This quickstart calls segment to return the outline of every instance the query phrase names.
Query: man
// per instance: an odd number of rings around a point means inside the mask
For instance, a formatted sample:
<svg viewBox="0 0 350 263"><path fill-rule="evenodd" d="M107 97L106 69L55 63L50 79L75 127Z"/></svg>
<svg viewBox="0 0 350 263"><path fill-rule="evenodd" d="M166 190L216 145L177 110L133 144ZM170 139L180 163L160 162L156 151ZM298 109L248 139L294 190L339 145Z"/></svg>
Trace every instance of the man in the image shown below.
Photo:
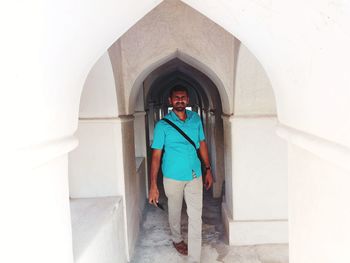
<svg viewBox="0 0 350 263"><path fill-rule="evenodd" d="M191 143L187 140L173 127L163 120L160 120L156 125L154 132L154 140L152 145L151 180L149 195L149 203L157 206L159 196L159 192L157 186L157 177L161 161L162 151L164 149L162 164L163 180L165 193L168 199L169 222L172 236L173 244L179 253L187 255L190 262L200 262L201 249L202 213L202 194L203 184L201 176L202 172L200 160L198 159L197 152ZM189 103L189 98L187 88L180 86L176 86L170 91L169 102L173 107L172 111L164 117L171 121L183 131L186 135L190 137L195 144L205 165L205 188L208 190L212 185L212 176L207 147L200 117L197 113L187 110L186 107ZM187 213L189 218L188 225L188 246L183 240L181 233L181 213L183 198L184 196L187 207Z"/></svg>

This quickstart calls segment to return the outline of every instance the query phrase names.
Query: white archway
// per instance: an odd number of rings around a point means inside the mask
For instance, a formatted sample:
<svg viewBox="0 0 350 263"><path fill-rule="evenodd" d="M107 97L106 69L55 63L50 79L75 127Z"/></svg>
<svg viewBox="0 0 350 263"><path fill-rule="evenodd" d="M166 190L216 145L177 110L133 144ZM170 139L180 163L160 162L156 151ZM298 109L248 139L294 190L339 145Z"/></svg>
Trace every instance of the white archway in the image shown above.
<svg viewBox="0 0 350 263"><path fill-rule="evenodd" d="M292 204L290 214L293 220L292 231L295 235L291 240L291 262L329 262L349 260L349 255L345 252L350 239L341 235L349 230L350 214L344 213L343 204L350 197L342 187L349 184L349 168L350 124L348 120L350 91L348 87L350 80L348 72L350 60L349 40L350 4L342 1L312 1L236 1L224 0L219 3L207 0L185 0L193 7L238 37L254 54L261 62L270 77L276 95L280 122L290 127L282 131L292 145L289 152L291 164L290 176L299 180L293 181L290 189ZM67 182L63 180L54 185L44 179L55 174L67 178L66 165L67 154L75 145L71 137L76 129L80 94L87 73L99 56L121 35L160 1L87 1L76 3L66 1L48 1L35 5L28 3L19 10L17 3L7 2L8 8L2 9L6 36L13 41L6 41L1 62L6 73L2 75L1 86L6 88L2 104L9 118L5 118L5 126L11 127L3 140L12 143L9 148L20 149L17 156L11 156L10 164L25 164L24 168L13 165L3 174L14 174L6 185L6 196L13 196L13 189L18 189L18 179L28 183L11 202L11 207L4 206L13 216L8 224L22 225L22 210L13 211L13 207L22 207L23 199L32 204L31 211L35 211L35 217L19 231L18 235L35 237L23 246L37 262L45 262L53 254L61 256L54 259L58 262L69 262L70 252L66 244L70 243L67 217L66 196ZM22 261L18 243L14 242L1 258ZM47 237L44 229L37 231L35 218L46 218L56 232ZM44 200L33 196L40 185L47 187ZM50 201L62 207L62 212L57 214L54 208L44 211ZM12 228L4 231L3 237L6 242L13 239ZM13 53L22 59L20 68L13 58ZM325 232L330 237L326 240L316 234ZM27 178L42 178L37 185ZM319 175L312 180L302 181L310 175ZM320 206L314 208L312 200L319 200ZM305 199L301 200L295 194L301 191ZM306 222L314 222L311 233ZM334 224L341 233L334 234ZM50 211L57 216L48 218ZM27 49L22 46L25 37ZM7 159L8 153L6 148L4 155ZM303 211L312 211L307 216ZM62 190L56 195L58 186ZM45 23L38 19L43 16ZM309 251L317 251L316 255Z"/></svg>
<svg viewBox="0 0 350 263"><path fill-rule="evenodd" d="M137 78L134 83L130 94L129 101L129 112L133 112L134 107L137 95L139 91L142 86L142 83L147 76L153 71L172 59L177 58L190 65L203 73L211 79L218 89L220 96L222 99L222 107L224 112L228 114L232 111L232 101L229 100L227 89L222 82L215 72L202 62L187 54L178 50L177 51L164 56L161 60L155 61L155 59L148 62L147 65L142 72Z"/></svg>

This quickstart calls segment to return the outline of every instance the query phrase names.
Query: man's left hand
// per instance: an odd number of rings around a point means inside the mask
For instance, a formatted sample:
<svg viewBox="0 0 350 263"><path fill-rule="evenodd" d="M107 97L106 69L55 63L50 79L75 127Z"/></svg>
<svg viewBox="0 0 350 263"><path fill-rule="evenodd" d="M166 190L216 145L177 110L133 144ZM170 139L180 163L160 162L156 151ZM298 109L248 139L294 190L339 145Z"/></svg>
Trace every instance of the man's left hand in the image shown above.
<svg viewBox="0 0 350 263"><path fill-rule="evenodd" d="M206 190L209 190L211 188L213 181L213 179L212 174L210 169L206 171L205 180L205 186Z"/></svg>

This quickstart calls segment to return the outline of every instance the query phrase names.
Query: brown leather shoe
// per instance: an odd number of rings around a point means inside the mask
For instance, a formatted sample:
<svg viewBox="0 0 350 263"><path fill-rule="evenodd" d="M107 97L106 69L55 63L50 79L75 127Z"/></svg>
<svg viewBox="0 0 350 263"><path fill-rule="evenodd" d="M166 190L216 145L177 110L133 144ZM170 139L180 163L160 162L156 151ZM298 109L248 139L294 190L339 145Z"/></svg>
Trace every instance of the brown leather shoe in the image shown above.
<svg viewBox="0 0 350 263"><path fill-rule="evenodd" d="M180 254L184 255L188 255L188 248L187 244L183 241L182 241L178 243L173 242L173 244L176 249Z"/></svg>

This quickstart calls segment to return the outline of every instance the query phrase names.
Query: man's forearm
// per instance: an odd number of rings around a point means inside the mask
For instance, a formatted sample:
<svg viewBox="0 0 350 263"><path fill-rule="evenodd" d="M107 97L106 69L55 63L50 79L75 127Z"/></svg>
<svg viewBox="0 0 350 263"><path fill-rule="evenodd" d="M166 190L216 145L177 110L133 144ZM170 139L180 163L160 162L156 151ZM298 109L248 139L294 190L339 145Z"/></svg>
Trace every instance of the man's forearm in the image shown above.
<svg viewBox="0 0 350 263"><path fill-rule="evenodd" d="M154 164L152 160L151 169L151 176L150 174L151 180L151 186L154 185L158 184L157 183L157 179L159 168L160 165L158 164Z"/></svg>
<svg viewBox="0 0 350 263"><path fill-rule="evenodd" d="M200 143L200 147L199 149L200 155L206 167L210 167L210 164L208 150L207 145L205 141L201 141Z"/></svg>
<svg viewBox="0 0 350 263"><path fill-rule="evenodd" d="M153 186L157 186L157 178L160 166L160 164L161 150L153 150L152 154L151 169L150 173L151 181L151 187Z"/></svg>

